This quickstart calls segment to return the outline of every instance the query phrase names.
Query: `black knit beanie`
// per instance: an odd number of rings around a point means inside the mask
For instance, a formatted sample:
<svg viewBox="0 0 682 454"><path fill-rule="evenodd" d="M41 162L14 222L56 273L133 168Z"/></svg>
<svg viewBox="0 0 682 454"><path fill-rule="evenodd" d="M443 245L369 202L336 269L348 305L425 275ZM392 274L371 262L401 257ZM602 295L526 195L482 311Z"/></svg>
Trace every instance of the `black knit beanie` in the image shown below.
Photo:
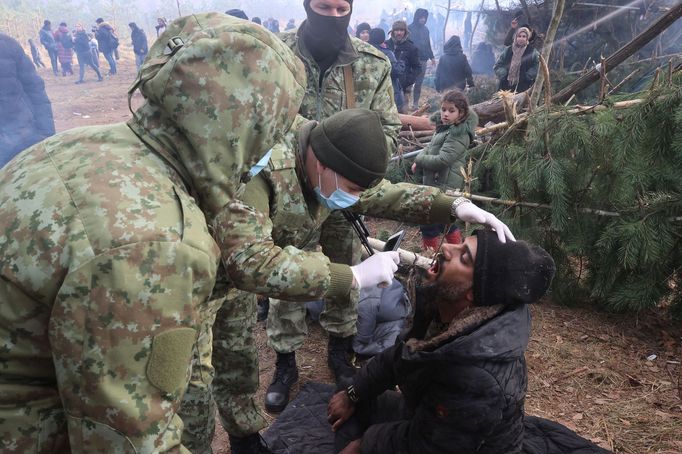
<svg viewBox="0 0 682 454"><path fill-rule="evenodd" d="M248 16L246 14L243 10L239 9L230 9L225 12L225 14L245 20L249 20Z"/></svg>
<svg viewBox="0 0 682 454"><path fill-rule="evenodd" d="M317 159L324 165L356 184L364 188L368 188L377 184L385 175L388 162L388 149L379 113L366 109L348 109L335 114L323 120L311 131L309 142Z"/></svg>
<svg viewBox="0 0 682 454"><path fill-rule="evenodd" d="M368 23L364 22L358 25L356 29L356 37L359 38L360 33L363 31L371 31L371 27Z"/></svg>
<svg viewBox="0 0 682 454"><path fill-rule="evenodd" d="M547 292L555 272L555 265L551 256L540 247L521 241L501 243L498 238L496 233L488 230L476 230L478 243L475 261L473 285L475 306L487 306L501 304L507 305L535 303Z"/></svg>
<svg viewBox="0 0 682 454"><path fill-rule="evenodd" d="M384 43L386 39L386 35L384 30L380 28L375 28L370 31L370 34L369 43L376 46L379 46Z"/></svg>

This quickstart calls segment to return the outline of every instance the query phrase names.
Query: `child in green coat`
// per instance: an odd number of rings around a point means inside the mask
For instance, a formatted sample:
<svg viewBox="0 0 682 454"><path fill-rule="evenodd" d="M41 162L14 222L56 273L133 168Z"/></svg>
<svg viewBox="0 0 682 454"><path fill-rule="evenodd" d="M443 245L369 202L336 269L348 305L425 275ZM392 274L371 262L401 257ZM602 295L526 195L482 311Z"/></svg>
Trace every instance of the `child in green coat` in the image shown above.
<svg viewBox="0 0 682 454"><path fill-rule="evenodd" d="M467 151L470 144L474 139L474 131L478 121L478 117L469 107L467 97L460 90L451 90L444 95L441 102L441 110L433 115L431 120L436 123L436 131L430 144L418 155L412 168L418 183L438 187L444 190L450 189L455 190L463 188L464 178L461 170L465 165ZM462 238L460 230L453 224L446 233L444 224L420 225L424 249L438 249L441 234L445 234L447 243L460 243Z"/></svg>

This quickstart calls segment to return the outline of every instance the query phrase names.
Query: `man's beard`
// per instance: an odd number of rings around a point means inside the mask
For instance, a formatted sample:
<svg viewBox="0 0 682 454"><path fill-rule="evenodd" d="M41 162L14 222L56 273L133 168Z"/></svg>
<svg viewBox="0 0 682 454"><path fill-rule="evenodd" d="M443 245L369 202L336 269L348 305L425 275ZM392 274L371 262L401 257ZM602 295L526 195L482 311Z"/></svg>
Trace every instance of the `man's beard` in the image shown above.
<svg viewBox="0 0 682 454"><path fill-rule="evenodd" d="M420 270L417 281L416 289L417 297L419 300L428 304L436 304L441 301L446 302L456 301L463 297L470 288L460 284L443 282L442 280L437 279L431 282L425 281L425 270Z"/></svg>

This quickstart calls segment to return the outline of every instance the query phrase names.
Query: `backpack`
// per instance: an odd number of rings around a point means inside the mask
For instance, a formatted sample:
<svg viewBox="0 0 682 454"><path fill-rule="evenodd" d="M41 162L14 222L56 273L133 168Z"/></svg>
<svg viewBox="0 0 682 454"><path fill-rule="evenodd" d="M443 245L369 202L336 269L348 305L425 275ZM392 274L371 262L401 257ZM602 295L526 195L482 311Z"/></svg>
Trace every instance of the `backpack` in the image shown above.
<svg viewBox="0 0 682 454"><path fill-rule="evenodd" d="M60 41L62 45L65 49L69 49L74 47L73 39L69 33L62 33L60 37Z"/></svg>

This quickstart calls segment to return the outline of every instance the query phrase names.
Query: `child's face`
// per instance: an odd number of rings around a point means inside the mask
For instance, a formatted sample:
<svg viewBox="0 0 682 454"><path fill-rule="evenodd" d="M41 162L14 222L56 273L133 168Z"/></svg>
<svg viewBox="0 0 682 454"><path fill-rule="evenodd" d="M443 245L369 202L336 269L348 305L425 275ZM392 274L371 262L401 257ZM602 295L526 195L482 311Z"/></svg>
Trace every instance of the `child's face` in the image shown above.
<svg viewBox="0 0 682 454"><path fill-rule="evenodd" d="M441 119L443 124L448 124L448 125L456 123L459 119L461 115L460 111L453 103L449 102L443 102L441 106Z"/></svg>

